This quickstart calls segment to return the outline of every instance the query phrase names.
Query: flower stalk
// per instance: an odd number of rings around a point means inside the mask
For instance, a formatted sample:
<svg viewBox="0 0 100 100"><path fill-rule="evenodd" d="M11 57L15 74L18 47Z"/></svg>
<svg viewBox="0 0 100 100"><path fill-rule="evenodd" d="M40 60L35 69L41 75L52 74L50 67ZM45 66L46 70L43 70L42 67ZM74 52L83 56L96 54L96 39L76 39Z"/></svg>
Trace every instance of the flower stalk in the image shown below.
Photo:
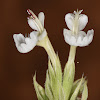
<svg viewBox="0 0 100 100"><path fill-rule="evenodd" d="M74 63L76 52L76 48L78 47L74 46L70 46L70 52L69 53L68 62L72 63L73 61Z"/></svg>
<svg viewBox="0 0 100 100"><path fill-rule="evenodd" d="M55 65L56 67L56 63L57 57L55 52L49 39L47 35L42 41L37 43L37 45L43 47L46 51L48 55L49 56L51 61L54 67ZM55 68L55 70L56 70L56 69Z"/></svg>

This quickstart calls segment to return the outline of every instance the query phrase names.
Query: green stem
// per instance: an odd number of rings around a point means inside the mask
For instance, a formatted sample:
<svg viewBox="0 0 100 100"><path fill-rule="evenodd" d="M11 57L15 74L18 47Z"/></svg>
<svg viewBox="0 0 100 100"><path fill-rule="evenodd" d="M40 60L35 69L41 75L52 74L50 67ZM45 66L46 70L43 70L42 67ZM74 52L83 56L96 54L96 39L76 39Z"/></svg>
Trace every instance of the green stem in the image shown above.
<svg viewBox="0 0 100 100"><path fill-rule="evenodd" d="M76 51L76 47L74 46L70 46L70 49L68 61L65 66L63 80L63 85L65 96L65 100L69 100L70 93L72 88L75 74L75 66L74 62Z"/></svg>
<svg viewBox="0 0 100 100"><path fill-rule="evenodd" d="M70 46L70 51L68 61L68 62L72 63L70 62L74 62L76 53L76 46Z"/></svg>
<svg viewBox="0 0 100 100"><path fill-rule="evenodd" d="M56 66L56 60L57 59L56 54L49 39L47 35L45 38L44 36L44 39L37 43L39 44L36 45L41 46L46 50L46 51L49 56L51 61L53 65ZM55 66L55 70L56 70L56 67Z"/></svg>

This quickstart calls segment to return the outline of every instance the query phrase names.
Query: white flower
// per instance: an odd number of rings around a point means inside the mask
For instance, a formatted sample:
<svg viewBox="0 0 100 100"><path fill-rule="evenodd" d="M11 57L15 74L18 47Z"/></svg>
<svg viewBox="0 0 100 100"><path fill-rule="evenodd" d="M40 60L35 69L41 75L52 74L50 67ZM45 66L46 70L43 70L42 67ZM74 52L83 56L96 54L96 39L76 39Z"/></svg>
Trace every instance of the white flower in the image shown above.
<svg viewBox="0 0 100 100"><path fill-rule="evenodd" d="M28 19L28 23L31 28L35 30L36 31L31 32L29 36L28 34L28 37L25 37L21 34L14 34L13 36L15 43L16 46L18 51L21 53L26 53L32 50L37 44L37 42L41 41L47 34L46 30L44 28L44 13L42 12L39 13L38 18L36 16L31 10L27 10L29 15L31 15Z"/></svg>
<svg viewBox="0 0 100 100"><path fill-rule="evenodd" d="M78 13L78 11L76 12L75 10L73 14L71 13L66 14L65 19L67 25L70 30L64 29L63 33L64 35L65 41L70 45L84 47L82 46L87 46L88 45L92 42L94 31L93 29L88 31L87 34L83 31L82 31L85 27L88 21L88 17L85 15L80 13L83 11L81 9Z"/></svg>

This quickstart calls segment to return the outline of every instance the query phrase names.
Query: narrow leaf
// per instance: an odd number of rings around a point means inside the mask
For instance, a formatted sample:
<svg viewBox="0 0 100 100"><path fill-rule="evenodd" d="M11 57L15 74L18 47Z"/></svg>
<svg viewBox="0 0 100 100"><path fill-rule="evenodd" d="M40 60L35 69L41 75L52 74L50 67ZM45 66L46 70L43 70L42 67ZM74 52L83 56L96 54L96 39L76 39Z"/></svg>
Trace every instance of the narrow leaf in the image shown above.
<svg viewBox="0 0 100 100"><path fill-rule="evenodd" d="M61 65L58 54L57 56L56 65L56 78L61 84L62 82L62 72Z"/></svg>
<svg viewBox="0 0 100 100"><path fill-rule="evenodd" d="M79 84L81 80L82 79L77 79L79 80L76 80L73 84L70 95L70 98ZM82 93L85 81L85 78L83 78L83 81L79 91L79 92L78 96L79 95Z"/></svg>
<svg viewBox="0 0 100 100"><path fill-rule="evenodd" d="M41 88L43 87L39 85L36 80L36 73L33 78L34 86L38 99L39 100L48 100L45 94L45 92L43 88Z"/></svg>
<svg viewBox="0 0 100 100"><path fill-rule="evenodd" d="M88 91L87 82L85 82L83 91L82 95L82 99L80 100L87 100L88 96Z"/></svg>
<svg viewBox="0 0 100 100"><path fill-rule="evenodd" d="M48 100L54 100L53 94L50 86L50 78L49 80L48 69L46 75L45 90L45 92L46 96L50 99Z"/></svg>
<svg viewBox="0 0 100 100"><path fill-rule="evenodd" d="M82 77L80 82L79 83L79 84L72 95L70 99L71 100L76 100L77 97L81 86L83 81L83 77Z"/></svg>
<svg viewBox="0 0 100 100"><path fill-rule="evenodd" d="M59 87L62 83L62 73L61 68L60 61L58 61L58 57L57 56L56 62L56 66L52 65L50 60L49 59L48 66L49 68L48 69L49 83L49 85L51 89L52 93L54 97L54 100L58 100L59 98L59 90L60 88ZM55 69L57 70L54 70Z"/></svg>
<svg viewBox="0 0 100 100"><path fill-rule="evenodd" d="M62 86L58 86L60 87L59 94L59 100L65 100L65 96L64 91Z"/></svg>
<svg viewBox="0 0 100 100"><path fill-rule="evenodd" d="M53 85L54 80L55 82L55 73L50 61L49 59L48 64L48 68L49 74L48 72L50 79L50 84L52 88Z"/></svg>

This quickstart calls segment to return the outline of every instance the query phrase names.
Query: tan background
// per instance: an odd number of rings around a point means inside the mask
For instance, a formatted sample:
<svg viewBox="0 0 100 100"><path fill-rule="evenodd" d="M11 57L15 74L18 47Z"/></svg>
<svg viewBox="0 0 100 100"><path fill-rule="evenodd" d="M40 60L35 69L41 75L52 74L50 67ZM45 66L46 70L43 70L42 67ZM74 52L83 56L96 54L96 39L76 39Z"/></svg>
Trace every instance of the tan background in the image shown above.
<svg viewBox="0 0 100 100"><path fill-rule="evenodd" d="M93 41L90 46L82 48L77 47L77 54L75 63L76 61L80 62L78 65L76 62L76 74L75 79L77 79L81 77L84 71L85 77L86 75L88 80L89 94L89 99L87 100L100 100L100 57L100 5L100 1L98 0L82 0L84 1L78 0L0 0L0 100L37 100L33 85L32 84L32 74L33 76L36 70L37 72L37 81L44 87L45 75L47 67L47 55L43 48L37 47L35 47L32 51L27 54L20 54L17 50L14 44L13 38L13 34L21 32L23 34L31 32L33 30L28 26L27 21L27 17L28 15L26 11L29 8L34 11L35 14L37 14L41 11L45 12L46 17L45 22L45 27L48 31L48 35L52 43L55 50L56 52L57 50L62 64L62 68L64 68L64 66L67 60L69 49L69 45L65 43L63 35L63 28L67 28L64 19L65 14L69 12L73 12L75 10L80 9L84 9L83 13L85 13L89 18L89 22L86 27L85 30L86 31L93 28L95 31L95 35Z"/></svg>

